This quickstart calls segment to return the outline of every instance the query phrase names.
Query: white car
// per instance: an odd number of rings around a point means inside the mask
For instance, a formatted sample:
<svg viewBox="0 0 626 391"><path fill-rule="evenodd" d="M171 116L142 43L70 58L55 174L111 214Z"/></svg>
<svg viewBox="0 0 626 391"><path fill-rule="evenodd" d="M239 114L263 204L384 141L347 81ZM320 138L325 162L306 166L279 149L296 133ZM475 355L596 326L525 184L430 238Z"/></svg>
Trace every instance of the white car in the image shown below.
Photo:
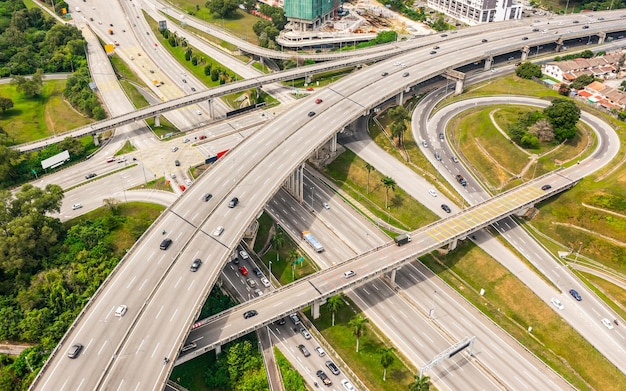
<svg viewBox="0 0 626 391"><path fill-rule="evenodd" d="M121 305L119 306L118 306L115 312L115 316L118 317L122 317L127 311L127 306L125 305Z"/></svg>
<svg viewBox="0 0 626 391"><path fill-rule="evenodd" d="M429 189L428 192L432 197L437 197L437 192L435 190L431 189Z"/></svg>
<svg viewBox="0 0 626 391"><path fill-rule="evenodd" d="M202 112L200 110L196 110L195 113L198 115L202 115Z"/></svg>
<svg viewBox="0 0 626 391"><path fill-rule="evenodd" d="M326 202L325 203L324 201L323 206L325 209L330 209L330 205Z"/></svg>
<svg viewBox="0 0 626 391"><path fill-rule="evenodd" d="M72 210L76 210L81 208L83 207L82 204L78 203L77 204L73 204L72 209Z"/></svg>
<svg viewBox="0 0 626 391"><path fill-rule="evenodd" d="M603 318L601 321L605 327L606 327L610 330L612 330L614 327L612 323L606 318Z"/></svg>
<svg viewBox="0 0 626 391"><path fill-rule="evenodd" d="M249 257L248 253L244 250L242 250L238 253L240 254L241 258L245 260L249 258Z"/></svg>
<svg viewBox="0 0 626 391"><path fill-rule="evenodd" d="M220 236L224 229L224 227L223 226L219 226L214 230L213 235L216 236Z"/></svg>
<svg viewBox="0 0 626 391"><path fill-rule="evenodd" d="M551 301L559 310L563 310L564 309L564 305L556 298L552 298Z"/></svg>
<svg viewBox="0 0 626 391"><path fill-rule="evenodd" d="M321 357L325 356L325 353L323 349L319 346L315 348L315 349L319 355Z"/></svg>
<svg viewBox="0 0 626 391"><path fill-rule="evenodd" d="M262 279L261 277L261 282L264 286L269 288L271 285L271 284L268 278L264 277Z"/></svg>
<svg viewBox="0 0 626 391"><path fill-rule="evenodd" d="M257 296L261 296L263 295L263 291L262 291L259 289L255 289L254 291L256 295Z"/></svg>
<svg viewBox="0 0 626 391"><path fill-rule="evenodd" d="M172 147L171 150L172 152L176 152L178 149L178 147L176 146Z"/></svg>
<svg viewBox="0 0 626 391"><path fill-rule="evenodd" d="M356 389L352 383L348 380L347 379L343 379L341 382L341 383L346 390L349 391L356 391Z"/></svg>

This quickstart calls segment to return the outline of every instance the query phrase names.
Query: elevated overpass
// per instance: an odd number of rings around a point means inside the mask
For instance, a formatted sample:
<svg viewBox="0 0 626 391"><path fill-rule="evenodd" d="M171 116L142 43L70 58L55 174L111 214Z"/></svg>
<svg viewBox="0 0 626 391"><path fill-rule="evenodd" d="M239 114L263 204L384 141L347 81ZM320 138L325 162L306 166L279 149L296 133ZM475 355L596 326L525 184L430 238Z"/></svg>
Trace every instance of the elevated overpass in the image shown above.
<svg viewBox="0 0 626 391"><path fill-rule="evenodd" d="M314 306L312 313L319 313L319 305L328 298L356 285L378 278L382 273L391 273L391 279L395 278L395 270L425 254L461 239L507 216L521 212L544 200L570 188L577 184L579 180L569 178L559 170L501 194L481 204L476 205L459 213L421 228L411 233L412 241L402 246L397 246L392 242L293 283L279 288L266 295L246 302L216 315L195 323L190 332L188 340L197 343L198 347L179 356L176 365L183 363L288 315L307 306ZM243 319L243 313L253 309L258 311L258 315L249 319ZM356 276L346 279L342 274L350 269L356 272ZM549 184L553 187L547 191L541 190L541 185Z"/></svg>
<svg viewBox="0 0 626 391"><path fill-rule="evenodd" d="M308 99L267 124L218 161L215 167L202 176L163 214L132 248L121 263L94 296L55 350L33 385L32 389L160 389L165 383L172 363L163 366L163 357L175 357L187 336L189 327L247 226L253 221L270 197L318 146L372 108L418 83L442 72L442 65L466 63L476 56L476 37L465 37L446 44L437 57L428 55L428 48L398 54L395 60L406 65L402 67L387 62L377 63L341 80L315 95L324 101L318 106ZM446 219L446 225L432 226L414 239L410 247L387 247L384 261L390 265L413 258L420 253L454 240L487 223L489 208L495 208L495 203L465 215L468 220ZM493 218L509 209L517 210L549 196L528 185L526 192L514 192L502 201L505 209L496 208ZM313 280L314 299L346 288L333 274L323 274L327 280ZM555 192L571 186L579 179L566 177L565 170L541 180L551 181ZM374 264L362 267L359 259L352 268L365 279L390 269ZM64 357L66 349L77 341L86 345L80 359L70 360ZM496 39L502 33L494 33L493 41L484 50L521 41L517 35ZM168 251L159 251L158 246L162 239L161 229L166 229L175 241ZM189 264L197 256L206 261L198 273L189 273ZM130 308L124 318L115 319L111 313L122 302ZM228 201L235 196L241 201L237 208L227 208ZM201 202L201 196L208 191L214 195L210 202ZM275 314L261 315L257 321L269 322ZM222 235L211 234L218 225L225 227ZM249 325L245 323L235 327L240 332ZM299 302L287 308L297 308L304 303ZM235 322L237 314L225 317ZM297 294L308 295L308 289Z"/></svg>
<svg viewBox="0 0 626 391"><path fill-rule="evenodd" d="M586 24L572 24L572 15L554 18L552 24L544 26L546 33L532 31L528 25L519 21L504 22L495 24L500 28L488 42L483 42L479 39L495 27L483 26L464 30L457 34L429 37L423 40L413 40L378 46L366 51L356 51L359 55L340 59L330 62L298 68L228 84L137 110L133 112L96 122L60 135L16 146L21 152L42 149L67 137L80 137L90 134L94 135L123 125L142 120L194 104L213 100L221 96L261 87L266 84L291 80L333 70L378 62L409 51L418 56L431 56L432 44L447 45L459 42L457 50L471 49L471 56L448 57L440 71L429 74L427 78L407 79L403 89L437 75L445 73L447 68L456 68L464 65L489 59L495 56L520 51L527 51L529 46L534 46L594 35L626 31L626 18L621 18L617 11L608 11L604 20L595 22L589 29L581 29ZM504 39L494 40L502 36L503 30L507 31L506 44L501 44ZM446 48L441 48L437 58L446 53ZM566 25L554 24L561 19ZM533 37L526 40L521 39L529 36Z"/></svg>

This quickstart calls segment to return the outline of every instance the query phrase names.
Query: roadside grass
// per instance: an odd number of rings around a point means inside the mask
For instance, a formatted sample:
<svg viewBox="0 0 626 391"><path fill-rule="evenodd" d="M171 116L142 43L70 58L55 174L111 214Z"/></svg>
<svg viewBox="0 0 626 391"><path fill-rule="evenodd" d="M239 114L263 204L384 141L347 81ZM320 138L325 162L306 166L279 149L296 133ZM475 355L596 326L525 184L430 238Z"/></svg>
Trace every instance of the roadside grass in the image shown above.
<svg viewBox="0 0 626 391"><path fill-rule="evenodd" d="M119 209L118 215L132 216L136 219L133 226L123 225L112 231L110 243L113 248L113 252L118 256L124 256L126 251L132 247L136 240L144 231L148 229L165 208L164 206L146 202L129 202L116 204ZM105 207L104 206L72 219L72 224L83 223L108 216L110 216L110 211Z"/></svg>
<svg viewBox="0 0 626 391"><path fill-rule="evenodd" d="M286 390L293 391L304 391L308 390L305 382L303 378L300 374L291 364L279 349L275 345L273 349L277 365L280 371L284 386L285 386Z"/></svg>
<svg viewBox="0 0 626 391"><path fill-rule="evenodd" d="M179 21L166 14L162 13L163 16L168 19L169 22L176 24L180 28L184 30L188 31L194 35L198 36L209 42L215 46L218 46L229 51L232 55L237 52L238 48L237 46L227 41L225 41L213 35L208 32L203 31L187 24L183 25L180 24ZM245 62L250 57L244 56L240 57L236 57ZM253 38L255 46L259 44L255 34ZM210 28L206 30L210 32Z"/></svg>
<svg viewBox="0 0 626 391"><path fill-rule="evenodd" d="M179 46L175 47L171 47L167 41L159 31L157 22L144 12L144 15L151 29L153 34L159 42L159 44L167 50L176 60L199 80L207 86L212 87L219 86L220 84L219 80L213 81L210 76L204 74L204 67L210 64L212 68L216 67L221 69L232 77L240 80L242 78L231 70L191 45L185 47ZM204 59L205 62L199 61L195 67L192 62L185 59L185 52L187 48L191 48L194 54L200 59Z"/></svg>
<svg viewBox="0 0 626 391"><path fill-rule="evenodd" d="M121 86L124 91L131 101L134 107L138 109L146 107L150 105L146 99L137 89L135 85L128 80L123 79L119 81Z"/></svg>
<svg viewBox="0 0 626 391"><path fill-rule="evenodd" d="M160 122L160 126L155 126L155 121L154 117L147 118L145 121L158 138L162 140L168 133L172 133L176 136L180 131L168 120L164 116L160 116L159 120Z"/></svg>
<svg viewBox="0 0 626 391"><path fill-rule="evenodd" d="M210 390L205 381L205 372L215 364L216 360L216 356L215 351L211 351L179 365L174 367L168 379L170 379L178 384L182 385L189 390Z"/></svg>
<svg viewBox="0 0 626 391"><path fill-rule="evenodd" d="M343 68L329 71L325 72L317 73L311 76L311 82L307 84L305 78L300 78L288 81L280 82L284 85L288 87L301 88L299 89L306 88L305 85L306 83L308 87L318 88L316 87L323 87L331 84L343 77L348 75L354 71L353 66L348 68Z"/></svg>
<svg viewBox="0 0 626 391"><path fill-rule="evenodd" d="M115 52L110 57L109 55L110 60L118 79L127 80L140 85L145 86L145 84L135 73L129 66L126 62L121 59Z"/></svg>
<svg viewBox="0 0 626 391"><path fill-rule="evenodd" d="M127 190L141 190L145 189L158 190L170 192L173 192L172 188L168 185L166 180L164 180L164 176L153 180L149 181L145 184L143 183Z"/></svg>
<svg viewBox="0 0 626 391"><path fill-rule="evenodd" d="M8 84L0 84L0 96L9 98L14 102L14 107L4 113L0 113L0 126L7 132L10 145L29 142L63 133L88 124L94 122L76 111L67 103L63 99L62 93L66 83L65 79L44 81L41 96L33 98L25 98L22 94L17 92L15 86Z"/></svg>
<svg viewBox="0 0 626 391"><path fill-rule="evenodd" d="M413 230L437 220L437 216L414 199L398 186L393 190L389 189L389 209L385 211L385 195L386 189L382 183L383 175L373 169L369 174L369 193L366 192L368 177L368 172L365 167L366 162L347 149L323 170L332 179L335 184L365 206L375 215L382 220L386 220L404 230Z"/></svg>
<svg viewBox="0 0 626 391"><path fill-rule="evenodd" d="M272 72L271 71L270 68L264 65L257 61L255 61L252 65L254 68L264 73L264 74L268 74Z"/></svg>
<svg viewBox="0 0 626 391"><path fill-rule="evenodd" d="M205 6L206 1L202 0L173 0L171 3L178 7L188 14L212 24L229 32L236 36L258 45L258 41L256 35L252 29L253 24L261 19L253 15L247 13L239 9L235 10L235 15L229 19L222 19L211 14Z"/></svg>
<svg viewBox="0 0 626 391"><path fill-rule="evenodd" d="M615 367L588 342L533 293L520 281L506 269L470 241L464 241L452 252L446 255L433 253L422 258L423 262L440 277L457 290L462 292L467 299L556 371L562 375L578 389L583 390L599 389L606 390L622 390L626 385L626 376ZM485 289L485 295L481 296L477 290ZM533 328L531 334L527 330L528 326Z"/></svg>
<svg viewBox="0 0 626 391"><path fill-rule="evenodd" d="M387 370L387 380L383 382L383 368L380 363L381 355L379 351L392 345L388 341L384 341L379 338L383 333L375 327L374 323L368 322L365 326L365 333L360 337L359 346L359 353L355 351L356 339L347 323L357 314L366 317L349 298L342 296L342 298L347 305L340 306L335 315L335 326L331 326L331 313L326 305L320 307L320 317L311 321L326 340L364 384L369 390L404 390L413 380L413 375L417 369L406 367L398 356L396 351L392 352L395 360Z"/></svg>
<svg viewBox="0 0 626 391"><path fill-rule="evenodd" d="M115 156L123 155L131 152L136 150L136 149L132 144L130 141L126 141L122 147L122 148L118 150L115 154Z"/></svg>

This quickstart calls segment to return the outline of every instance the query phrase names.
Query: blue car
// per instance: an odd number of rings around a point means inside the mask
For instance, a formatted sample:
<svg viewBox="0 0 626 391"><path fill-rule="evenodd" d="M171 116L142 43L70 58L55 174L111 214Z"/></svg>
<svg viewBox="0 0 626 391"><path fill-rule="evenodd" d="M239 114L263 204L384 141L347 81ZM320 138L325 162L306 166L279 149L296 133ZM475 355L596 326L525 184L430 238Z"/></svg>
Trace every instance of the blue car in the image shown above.
<svg viewBox="0 0 626 391"><path fill-rule="evenodd" d="M569 292L572 296L573 297L578 301L582 301L582 297L580 295L576 290L572 289L570 289Z"/></svg>

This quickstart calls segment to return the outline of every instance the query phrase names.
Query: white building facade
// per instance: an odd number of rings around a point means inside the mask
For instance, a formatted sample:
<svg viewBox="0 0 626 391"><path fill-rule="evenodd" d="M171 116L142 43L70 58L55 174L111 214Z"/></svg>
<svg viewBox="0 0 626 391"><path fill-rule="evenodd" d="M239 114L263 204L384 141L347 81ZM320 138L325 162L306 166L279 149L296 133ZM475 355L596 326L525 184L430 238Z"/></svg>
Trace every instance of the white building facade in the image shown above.
<svg viewBox="0 0 626 391"><path fill-rule="evenodd" d="M513 3L513 0L428 0L428 6L437 11L441 12L462 22L469 25L474 25L492 22L496 22L521 18L523 6L518 3Z"/></svg>

